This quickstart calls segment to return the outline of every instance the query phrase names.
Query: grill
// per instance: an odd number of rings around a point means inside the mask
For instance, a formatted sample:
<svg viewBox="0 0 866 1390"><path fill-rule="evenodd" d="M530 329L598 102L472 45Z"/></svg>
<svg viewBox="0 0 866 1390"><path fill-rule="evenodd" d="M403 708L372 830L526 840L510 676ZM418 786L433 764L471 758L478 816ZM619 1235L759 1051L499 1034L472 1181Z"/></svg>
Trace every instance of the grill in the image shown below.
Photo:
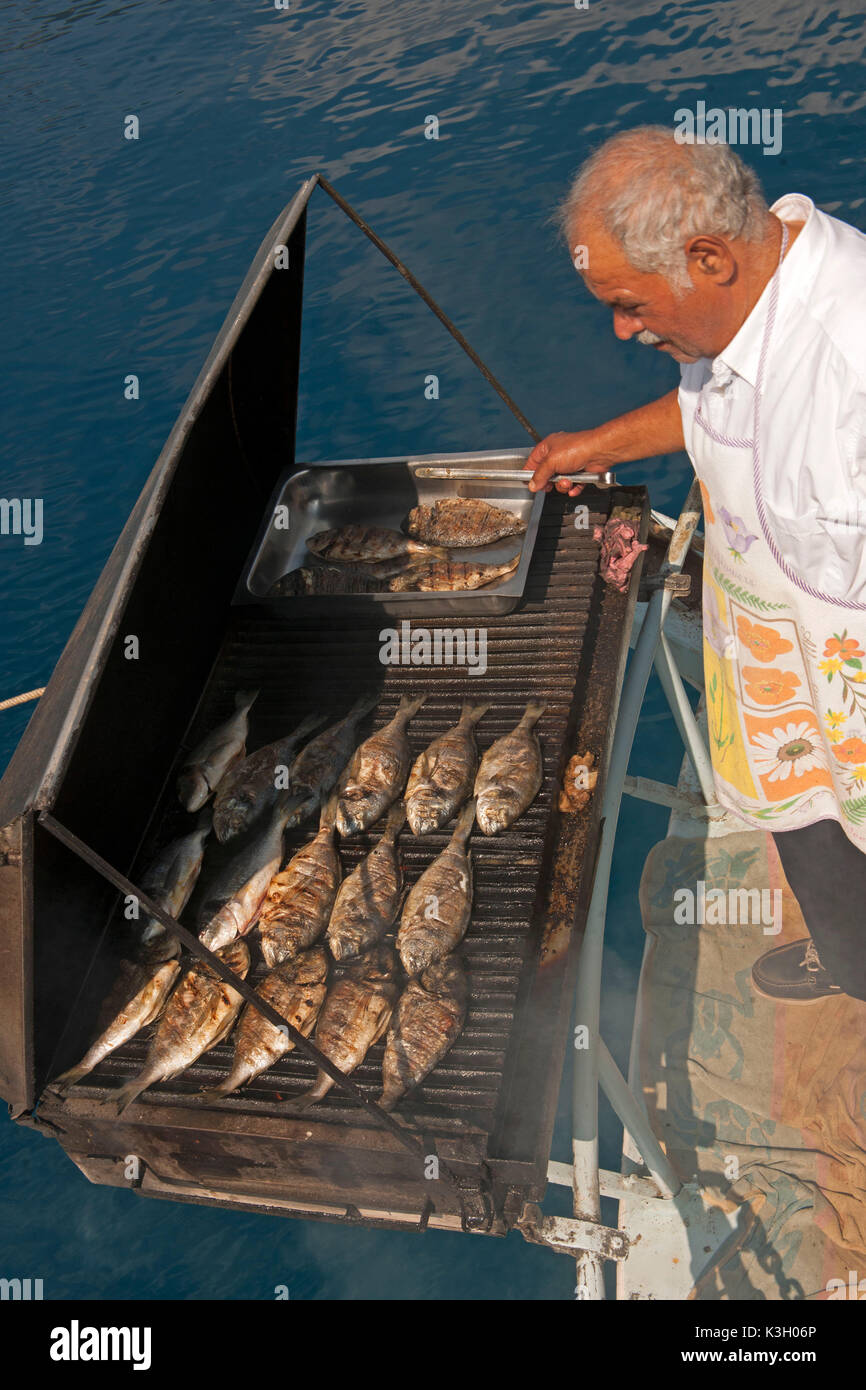
<svg viewBox="0 0 866 1390"><path fill-rule="evenodd" d="M311 1084L316 1065L295 1050L238 1093L215 1104L198 1102L196 1094L226 1074L234 1048L231 1037L175 1080L152 1087L112 1129L128 1132L131 1149L147 1162L146 1191L348 1219L465 1225L466 1203L484 1199L476 1227L501 1233L516 1217L520 1203L542 1195L568 1020L568 993L574 961L574 923L588 897L597 827L592 811L563 817L556 806L563 770L572 752L591 750L602 768L627 645L631 600L603 586L597 575L598 549L591 528L616 502L642 500L642 491L583 495L591 501L590 528L576 529L572 508L556 494L546 501L524 599L513 613L498 618L433 619L447 629L473 629L486 635L486 672L475 675L458 665L381 665L383 624L399 624L375 611L352 611L319 624L314 617L245 606L230 610L228 629L185 742L188 747L233 710L236 689L261 688L251 716L250 749L279 738L312 709L339 716L361 692L380 687L380 702L362 732L387 722L403 693L426 694L426 704L408 727L413 757L456 720L463 700L491 704L476 731L481 752L517 723L530 696L548 701L537 729L543 747L544 781L534 804L509 831L491 839L474 832L471 843L475 873L474 911L461 951L471 988L468 1021L451 1051L394 1112L464 1179L463 1203L440 1182L425 1181L416 1163L361 1105L336 1089L300 1118L287 1113L284 1102ZM88 1172L96 1131L108 1122L100 1104L144 1063L150 1028L105 1061L61 1103L45 1098L40 1115L68 1131L72 1157ZM406 883L411 884L446 844L450 831L416 839L406 828L399 839ZM153 817L141 861L184 822L175 800L173 771ZM378 1043L352 1077L372 1098L379 1094L384 1043ZM338 846L346 874L379 838L376 830ZM310 825L286 835L287 857L310 837ZM266 970L255 950L251 982ZM403 631L416 634L426 620L414 619ZM183 920L194 921L197 894ZM79 1144L84 1125L90 1158Z"/></svg>

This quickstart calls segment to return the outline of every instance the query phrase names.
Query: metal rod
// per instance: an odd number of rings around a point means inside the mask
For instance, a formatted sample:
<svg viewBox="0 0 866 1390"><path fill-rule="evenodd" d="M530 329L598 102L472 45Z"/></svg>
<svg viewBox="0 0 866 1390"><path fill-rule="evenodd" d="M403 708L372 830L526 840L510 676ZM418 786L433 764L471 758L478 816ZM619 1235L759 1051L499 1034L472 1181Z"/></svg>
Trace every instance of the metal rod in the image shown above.
<svg viewBox="0 0 866 1390"><path fill-rule="evenodd" d="M542 436L536 431L505 389L493 375L459 330L441 309L417 279L363 219L323 176L318 175L319 184L397 270L427 305L486 379L535 443L539 442Z"/></svg>
<svg viewBox="0 0 866 1390"><path fill-rule="evenodd" d="M646 1114L631 1091L614 1059L603 1040L599 1038L599 1081L619 1119L641 1152L646 1166L652 1174L665 1196L675 1197L682 1187L682 1181L676 1173L652 1129Z"/></svg>
<svg viewBox="0 0 866 1390"><path fill-rule="evenodd" d="M413 465L414 476L424 479L494 482L501 485L528 486L533 476L528 470L467 469L424 465ZM566 482L577 485L594 485L602 489L617 486L615 475L608 470L601 473L581 472L570 474L559 474L551 476L547 481L551 483Z"/></svg>
<svg viewBox="0 0 866 1390"><path fill-rule="evenodd" d="M47 812L39 814L39 824L121 892L136 898L146 911L180 939L192 955L207 963L215 973L251 1004L274 1026L285 1032L300 1050L309 1056L340 1086L368 1109L400 1140L401 1144L424 1159L427 1155L424 1146L387 1112L363 1093L360 1088L287 1020L192 933L166 913L158 904ZM440 1172L446 1170L440 1159Z"/></svg>
<svg viewBox="0 0 866 1390"><path fill-rule="evenodd" d="M598 1171L598 1090L601 1041L599 1027L605 921L615 836L631 749L657 646L671 601L671 593L662 587L652 594L624 682L617 718L602 809L601 841L594 884L580 956L575 1005L575 1025L587 1029L588 1047L575 1049L573 1072L573 1214L581 1219L600 1221L601 1213ZM701 512L700 488L696 478L692 485L668 547L665 564L667 572L680 572ZM576 1257L578 1296L598 1301L604 1299L603 1258L587 1252Z"/></svg>
<svg viewBox="0 0 866 1390"><path fill-rule="evenodd" d="M665 634L662 629L654 659L654 665L684 744L695 769L705 803L708 807L716 805L715 785L710 754L699 728L684 688L682 680L674 660Z"/></svg>

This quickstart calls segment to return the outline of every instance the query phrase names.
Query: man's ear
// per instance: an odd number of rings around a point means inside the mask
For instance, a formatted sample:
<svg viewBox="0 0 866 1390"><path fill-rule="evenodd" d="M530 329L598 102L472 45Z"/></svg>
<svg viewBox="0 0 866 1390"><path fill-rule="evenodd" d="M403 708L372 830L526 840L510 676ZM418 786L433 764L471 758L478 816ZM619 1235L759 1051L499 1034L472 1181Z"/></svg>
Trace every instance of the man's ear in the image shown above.
<svg viewBox="0 0 866 1390"><path fill-rule="evenodd" d="M702 234L691 237L684 248L690 269L701 275L709 277L719 285L728 285L736 279L737 271L737 261L730 248L722 238Z"/></svg>

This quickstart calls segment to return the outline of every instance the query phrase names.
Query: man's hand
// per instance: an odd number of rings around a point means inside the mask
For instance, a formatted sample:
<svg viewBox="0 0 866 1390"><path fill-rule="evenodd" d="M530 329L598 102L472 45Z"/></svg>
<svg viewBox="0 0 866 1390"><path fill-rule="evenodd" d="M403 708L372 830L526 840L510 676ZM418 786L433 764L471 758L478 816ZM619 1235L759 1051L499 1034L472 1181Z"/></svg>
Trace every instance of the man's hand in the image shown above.
<svg viewBox="0 0 866 1390"><path fill-rule="evenodd" d="M574 433L557 432L549 435L535 446L524 467L533 469L533 477L529 485L531 491L543 490L549 493L554 487L574 498L582 491L582 485L571 485L567 479L553 484L548 481L554 475L581 472L602 473L611 465L600 457L593 430Z"/></svg>

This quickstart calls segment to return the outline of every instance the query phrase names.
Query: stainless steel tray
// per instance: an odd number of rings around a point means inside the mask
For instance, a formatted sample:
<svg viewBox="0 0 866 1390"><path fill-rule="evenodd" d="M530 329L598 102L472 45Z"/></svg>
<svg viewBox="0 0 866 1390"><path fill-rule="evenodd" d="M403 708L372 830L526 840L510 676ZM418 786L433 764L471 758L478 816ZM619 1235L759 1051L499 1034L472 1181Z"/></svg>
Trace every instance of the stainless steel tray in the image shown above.
<svg viewBox="0 0 866 1390"><path fill-rule="evenodd" d="M522 597L545 496L504 483L417 478L416 468L437 464L470 470L482 465L510 471L521 471L530 451L519 450L336 461L301 466L278 481L233 602L310 608L316 612L374 605L394 617L509 613ZM485 498L522 518L528 524L525 533L485 547L460 549L460 558L502 564L520 551L519 567L500 583L482 589L451 594L421 592L269 597L270 588L282 576L308 563L307 538L319 531L352 523L378 525L401 529L408 512L414 506L453 496ZM279 529L275 523L286 515L277 508L288 508L289 529Z"/></svg>

